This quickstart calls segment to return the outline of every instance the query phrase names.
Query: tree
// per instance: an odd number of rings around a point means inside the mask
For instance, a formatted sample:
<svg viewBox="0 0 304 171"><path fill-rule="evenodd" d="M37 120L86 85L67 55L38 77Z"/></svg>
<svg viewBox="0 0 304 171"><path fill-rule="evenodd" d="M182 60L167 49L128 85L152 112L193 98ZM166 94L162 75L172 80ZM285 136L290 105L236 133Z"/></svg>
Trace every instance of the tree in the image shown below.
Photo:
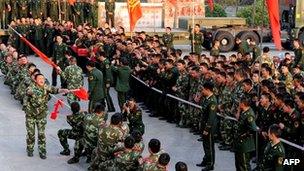
<svg viewBox="0 0 304 171"><path fill-rule="evenodd" d="M214 9L213 12L211 12L209 7L208 4L205 8L206 13L205 14L206 17L227 17L227 14L224 9L221 5L215 3L214 5Z"/></svg>
<svg viewBox="0 0 304 171"><path fill-rule="evenodd" d="M228 7L229 6L235 6L237 4L237 0L214 0L215 3L220 4L222 5L224 9Z"/></svg>
<svg viewBox="0 0 304 171"><path fill-rule="evenodd" d="M257 26L269 26L269 20L267 8L264 2L264 0L256 0L256 4L255 9L256 10L254 22L253 24L254 5L247 6L243 8L240 8L237 14L238 17L246 18L246 20L247 24Z"/></svg>

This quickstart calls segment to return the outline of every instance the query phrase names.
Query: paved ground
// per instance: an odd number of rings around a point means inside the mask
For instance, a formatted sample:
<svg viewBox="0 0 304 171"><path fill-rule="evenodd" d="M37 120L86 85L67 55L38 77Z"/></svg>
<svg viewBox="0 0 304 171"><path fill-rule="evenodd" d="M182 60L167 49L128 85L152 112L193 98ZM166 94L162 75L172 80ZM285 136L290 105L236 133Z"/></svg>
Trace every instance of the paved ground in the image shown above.
<svg viewBox="0 0 304 171"><path fill-rule="evenodd" d="M25 171L40 170L75 171L84 170L88 167L83 158L79 164L69 165L65 162L71 157L61 156L58 154L62 150L57 135L57 131L62 128L68 128L68 125L65 121L65 116L70 113L67 108L63 109L60 113L59 118L55 121L48 120L47 129L46 127L48 159L44 160L40 160L37 150L34 153L34 157L30 158L26 156L25 145L25 121L24 114L19 103L13 99L7 86L3 85L3 77L0 78L0 151L0 170L7 171L16 171L21 169ZM169 170L174 170L174 166L177 161L183 161L187 163L190 171L197 171L201 169L194 165L202 160L203 155L202 144L195 140L199 137L190 134L188 130L177 128L173 125L155 118L150 118L146 112L144 112L143 120L146 126L146 133L144 137L145 145L152 138L158 138L162 143L162 148L171 155L171 160ZM215 171L228 171L235 170L233 153L220 151L216 147L216 158ZM51 71L50 67L41 62L40 58L30 57L30 60L37 64L43 73L50 79ZM115 104L116 109L118 109L116 94L115 90L110 90ZM54 103L54 97L49 102L49 109L51 110ZM85 111L88 105L87 104L83 102L81 105ZM62 96L56 94L56 97L63 98ZM279 52L274 52L273 55L279 54ZM73 147L73 141L70 141L71 146ZM147 154L147 149L145 149L144 154ZM34 149L38 149L36 145Z"/></svg>

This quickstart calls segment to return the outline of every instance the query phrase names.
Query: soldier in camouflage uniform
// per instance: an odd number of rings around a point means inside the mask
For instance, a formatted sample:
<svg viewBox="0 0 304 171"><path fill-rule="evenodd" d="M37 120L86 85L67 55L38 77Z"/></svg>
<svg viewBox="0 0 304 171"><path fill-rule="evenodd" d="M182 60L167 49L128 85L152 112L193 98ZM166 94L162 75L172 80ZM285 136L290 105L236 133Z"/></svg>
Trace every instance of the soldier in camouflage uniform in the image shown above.
<svg viewBox="0 0 304 171"><path fill-rule="evenodd" d="M122 111L124 119L124 120L128 119L128 122L129 132L138 131L143 135L145 131L145 126L142 120L142 112L137 105L135 100L134 99L130 99L130 100L126 102L123 106L123 110Z"/></svg>
<svg viewBox="0 0 304 171"><path fill-rule="evenodd" d="M91 162L92 156L92 152L97 145L98 139L98 133L103 126L104 128L107 118L107 114L105 111L105 107L103 104L97 103L96 104L94 110L95 111L91 114L86 115L86 116L84 119L84 139L85 143L84 144L87 157L87 161L88 163Z"/></svg>
<svg viewBox="0 0 304 171"><path fill-rule="evenodd" d="M135 170L138 168L137 163L137 161L139 157L133 150L135 143L135 141L133 137L129 136L124 140L124 150L114 153L115 158L110 160L105 161L100 164L99 165L99 169L102 170L120 171L124 171Z"/></svg>
<svg viewBox="0 0 304 171"><path fill-rule="evenodd" d="M64 92L64 93L69 91L65 89L60 89L46 85L44 76L41 74L37 74L35 77L36 84L35 84L27 89L27 99L25 104L24 102L26 117L25 115L27 135L26 141L27 145L27 154L29 157L33 157L33 153L35 141L35 128L37 125L38 135L38 145L40 158L46 159L46 147L45 128L47 121L46 116L47 118L47 105L49 98L49 93L55 94Z"/></svg>
<svg viewBox="0 0 304 171"><path fill-rule="evenodd" d="M82 69L78 66L77 65L77 61L75 57L71 57L70 60L70 65L67 67L66 67L64 71L60 71L62 70L59 68L57 68L58 71L62 78L66 81L67 87L70 90L78 89L82 87L83 85L83 80ZM79 99L72 93L68 93L67 96L68 103L70 104L75 101L79 101Z"/></svg>
<svg viewBox="0 0 304 171"><path fill-rule="evenodd" d="M67 161L70 164L78 162L82 152L83 148L83 130L84 130L83 126L83 122L85 115L86 114L80 111L80 106L78 102L74 102L70 104L71 108L72 114L67 116L67 120L68 124L73 128L69 129L60 129L57 134L60 142L64 150L59 153L62 155L70 155L69 145L68 143L68 139L73 139L75 140L74 153L74 157Z"/></svg>
<svg viewBox="0 0 304 171"><path fill-rule="evenodd" d="M166 27L166 32L164 35L163 33L162 40L164 44L167 48L167 50L173 48L173 44L174 36L172 32L171 34L171 29L170 27Z"/></svg>
<svg viewBox="0 0 304 171"><path fill-rule="evenodd" d="M15 74L12 78L12 87L11 87L14 91L15 92L19 84L23 79L26 75L28 71L28 61L26 56L23 55L19 55L21 56L18 56L18 64L16 76Z"/></svg>
<svg viewBox="0 0 304 171"><path fill-rule="evenodd" d="M203 49L202 48L202 44L204 41L204 37L203 33L200 32L200 25L198 24L196 24L189 38L191 41L191 46L192 52L196 52L195 53L200 55L201 54Z"/></svg>
<svg viewBox="0 0 304 171"><path fill-rule="evenodd" d="M106 161L109 160L115 151L117 146L116 145L123 140L123 134L120 128L120 126L122 123L122 115L118 113L115 113L111 118L111 123L110 125L100 129L98 137L98 142L97 147L94 151L94 155L93 160L90 167L89 166L89 170L99 170L98 168L101 163Z"/></svg>
<svg viewBox="0 0 304 171"><path fill-rule="evenodd" d="M143 169L143 171L166 171L167 169L167 165L168 165L170 161L170 157L168 153L162 153L159 157L158 162L156 164L146 165Z"/></svg>
<svg viewBox="0 0 304 171"><path fill-rule="evenodd" d="M10 13L11 17L10 21L15 20L18 18L19 18L18 13L18 7L17 0L10 0L10 10L11 8Z"/></svg>
<svg viewBox="0 0 304 171"><path fill-rule="evenodd" d="M189 86L190 88L189 80L189 76L186 69L186 64L184 60L181 60L177 61L177 68L179 71L179 77L177 80L176 86L174 88L173 86L173 91L175 91L178 97L182 99L188 99L189 97ZM178 120L177 126L182 127L186 127L187 125L187 105L184 103L179 102L178 107L179 108L178 110L180 117Z"/></svg>
<svg viewBox="0 0 304 171"><path fill-rule="evenodd" d="M148 157L143 158L142 162L139 164L141 164L141 168L144 168L150 166L148 165L152 165L157 164L157 162L161 154L165 152L162 150L161 149L161 142L157 139L151 139L148 144L149 152L150 153Z"/></svg>

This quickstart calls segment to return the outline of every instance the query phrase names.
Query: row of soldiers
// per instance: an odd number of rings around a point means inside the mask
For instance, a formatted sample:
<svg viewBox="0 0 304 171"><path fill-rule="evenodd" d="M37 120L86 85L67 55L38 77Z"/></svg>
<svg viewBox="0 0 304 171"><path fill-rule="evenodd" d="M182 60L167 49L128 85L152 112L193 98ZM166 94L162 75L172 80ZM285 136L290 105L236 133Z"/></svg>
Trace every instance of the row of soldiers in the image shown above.
<svg viewBox="0 0 304 171"><path fill-rule="evenodd" d="M144 126L141 119L142 114L134 99L131 99L123 105L122 113L117 113L111 116L110 124L106 123L108 116L104 105L100 103L96 103L93 110L90 113L81 111L80 104L76 101L69 102L72 114L67 116L66 120L72 129L60 129L58 132L58 137L63 148L60 155L70 155L68 139L75 139L74 152L74 156L67 162L71 164L79 162L79 158L83 156L87 157L87 163L91 163L89 170L151 170L165 170L170 160L170 156L162 150L160 141L156 139L151 139L148 146L150 153L147 157L142 158L142 153L144 149L143 139L142 136L144 132ZM11 88L12 92L17 89L16 94L23 92L23 95L19 94L19 99L23 105L23 109L26 113L27 145L27 156L33 157L34 144L35 140L35 126L38 130L38 138L39 154L41 159L46 159L45 127L47 122L47 103L50 99L49 94L70 93L68 89L60 89L50 85L48 82L45 82L45 78L35 64L28 62L26 55L19 55L15 48L1 44L0 47L1 66L0 64L1 71L5 76L5 83ZM185 163L179 162L177 168L187 169ZM72 59L70 67L75 65L75 59ZM59 71L68 75L67 70Z"/></svg>
<svg viewBox="0 0 304 171"><path fill-rule="evenodd" d="M53 21L72 21L78 25L85 23L89 23L95 27L97 27L98 0L78 0L74 2L70 2L69 0L2 0L0 4L0 12L1 10L0 17L1 25L0 25L2 29L7 28L7 25L12 21L16 21L17 19L26 18L42 19L46 20L49 16Z"/></svg>

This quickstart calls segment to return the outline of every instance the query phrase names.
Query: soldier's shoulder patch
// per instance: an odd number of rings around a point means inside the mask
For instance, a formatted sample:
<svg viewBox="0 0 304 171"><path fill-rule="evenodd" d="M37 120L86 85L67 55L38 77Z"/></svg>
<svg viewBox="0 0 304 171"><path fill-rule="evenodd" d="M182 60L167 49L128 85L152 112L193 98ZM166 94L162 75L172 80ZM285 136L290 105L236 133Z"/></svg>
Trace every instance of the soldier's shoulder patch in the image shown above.
<svg viewBox="0 0 304 171"><path fill-rule="evenodd" d="M105 64L107 65L105 66L107 69L111 67L110 66L109 64Z"/></svg>
<svg viewBox="0 0 304 171"><path fill-rule="evenodd" d="M278 164L281 165L283 164L283 159L284 161L283 157L279 157L278 160Z"/></svg>
<svg viewBox="0 0 304 171"><path fill-rule="evenodd" d="M254 119L253 116L248 116L248 122L253 122Z"/></svg>
<svg viewBox="0 0 304 171"><path fill-rule="evenodd" d="M298 128L299 127L299 123L300 122L296 121L294 123L295 128Z"/></svg>
<svg viewBox="0 0 304 171"><path fill-rule="evenodd" d="M212 104L211 106L211 110L215 110L216 106L217 105Z"/></svg>
<svg viewBox="0 0 304 171"><path fill-rule="evenodd" d="M91 81L95 78L93 76L89 76L88 80L89 79Z"/></svg>

